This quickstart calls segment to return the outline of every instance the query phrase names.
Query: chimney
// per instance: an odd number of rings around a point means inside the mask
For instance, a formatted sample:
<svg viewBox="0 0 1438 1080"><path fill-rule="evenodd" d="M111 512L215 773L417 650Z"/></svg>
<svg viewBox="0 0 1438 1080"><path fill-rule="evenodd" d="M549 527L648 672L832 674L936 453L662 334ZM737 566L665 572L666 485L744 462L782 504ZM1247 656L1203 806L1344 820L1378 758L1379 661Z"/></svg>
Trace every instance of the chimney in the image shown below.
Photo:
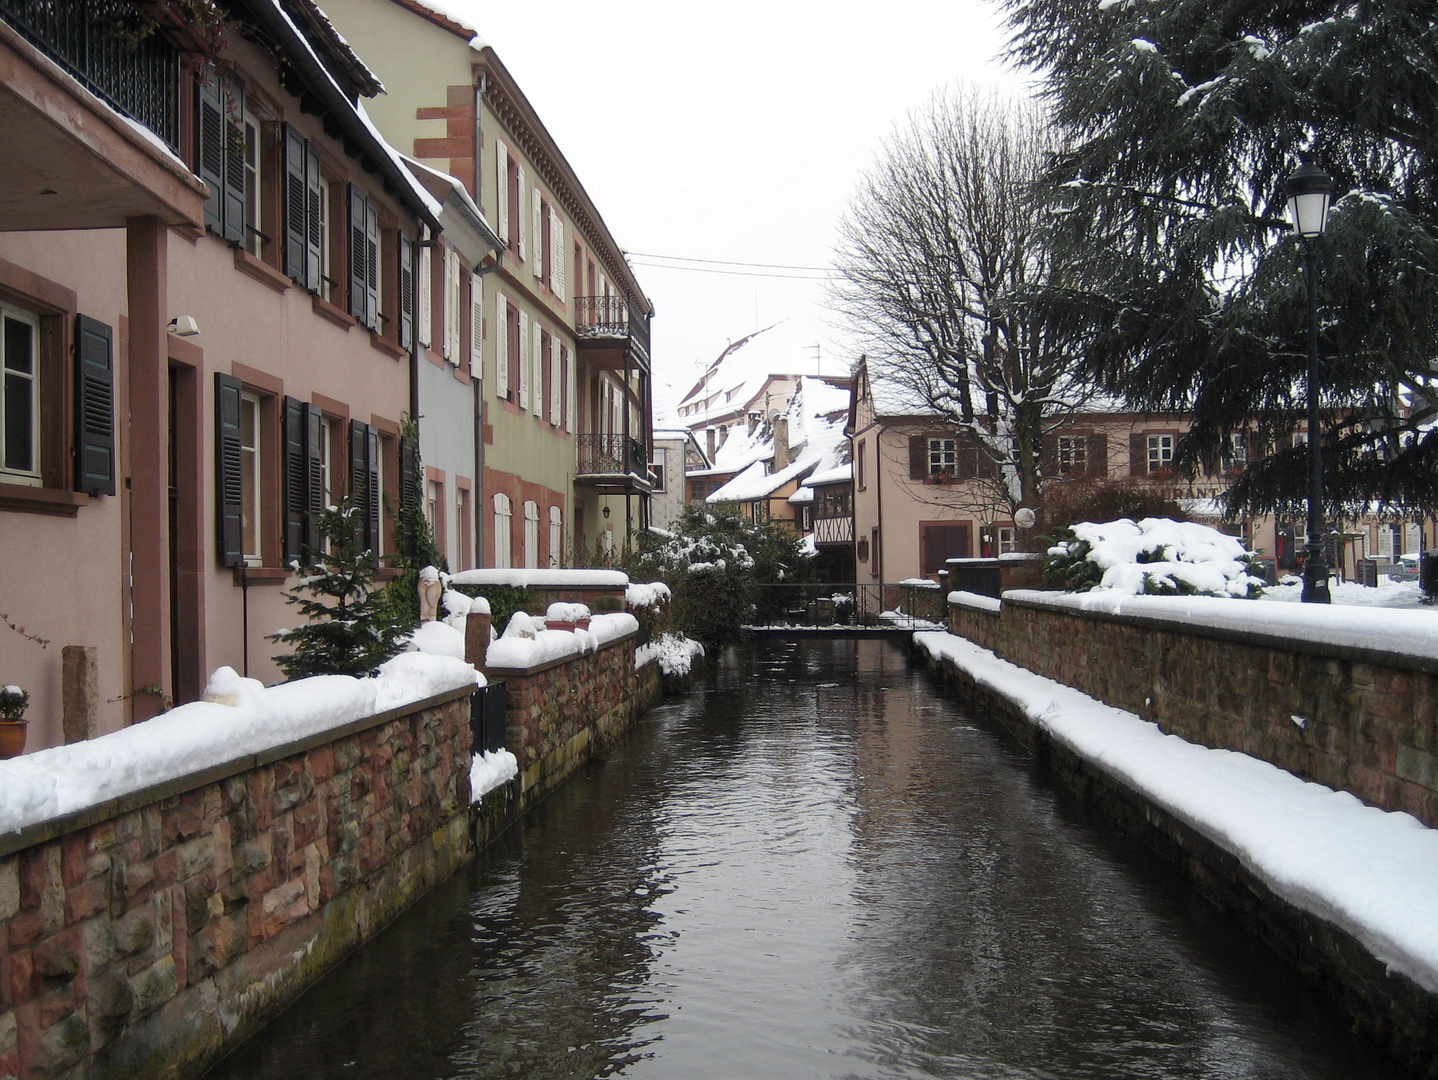
<svg viewBox="0 0 1438 1080"><path fill-rule="evenodd" d="M787 417L777 415L771 420L774 442L774 458L773 469L777 472L787 467L791 462L790 449L788 435L788 421Z"/></svg>
<svg viewBox="0 0 1438 1080"><path fill-rule="evenodd" d="M750 411L747 415L747 426L748 434L752 436L758 427L762 414L758 411Z"/></svg>
<svg viewBox="0 0 1438 1080"><path fill-rule="evenodd" d="M714 427L708 427L705 432L706 440L707 455L710 463L713 464L716 448L715 444L716 434Z"/></svg>

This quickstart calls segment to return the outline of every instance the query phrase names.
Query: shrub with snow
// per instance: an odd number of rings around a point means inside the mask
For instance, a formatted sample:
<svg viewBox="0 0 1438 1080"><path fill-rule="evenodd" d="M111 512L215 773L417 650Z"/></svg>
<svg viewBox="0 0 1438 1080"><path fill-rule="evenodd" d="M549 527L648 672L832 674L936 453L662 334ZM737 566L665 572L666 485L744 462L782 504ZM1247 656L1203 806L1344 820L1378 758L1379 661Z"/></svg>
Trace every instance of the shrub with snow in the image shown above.
<svg viewBox="0 0 1438 1080"><path fill-rule="evenodd" d="M1203 595L1256 599L1261 595L1263 582L1251 569L1252 556L1237 539L1204 525L1161 518L1146 518L1137 522L1126 519L1105 523L1081 523L1064 530L1048 552L1044 567L1044 579L1050 586L1077 592L1102 589L1134 594Z"/></svg>

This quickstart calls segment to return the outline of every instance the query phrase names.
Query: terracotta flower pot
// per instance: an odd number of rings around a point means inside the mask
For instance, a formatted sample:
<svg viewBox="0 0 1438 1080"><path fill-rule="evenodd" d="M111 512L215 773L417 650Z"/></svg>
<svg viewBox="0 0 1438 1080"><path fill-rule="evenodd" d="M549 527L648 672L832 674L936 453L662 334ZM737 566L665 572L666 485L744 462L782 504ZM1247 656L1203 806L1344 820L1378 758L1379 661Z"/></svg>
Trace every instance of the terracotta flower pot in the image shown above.
<svg viewBox="0 0 1438 1080"><path fill-rule="evenodd" d="M18 721L0 721L0 759L6 759L18 756L23 752L27 736L28 721L23 719Z"/></svg>

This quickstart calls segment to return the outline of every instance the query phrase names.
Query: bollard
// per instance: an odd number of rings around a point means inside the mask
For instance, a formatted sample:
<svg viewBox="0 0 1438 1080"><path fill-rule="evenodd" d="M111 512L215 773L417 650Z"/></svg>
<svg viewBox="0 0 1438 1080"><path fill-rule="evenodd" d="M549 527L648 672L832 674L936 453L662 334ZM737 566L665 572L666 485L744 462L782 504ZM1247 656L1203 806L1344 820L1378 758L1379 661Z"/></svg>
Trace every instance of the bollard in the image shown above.
<svg viewBox="0 0 1438 1080"><path fill-rule="evenodd" d="M465 627L465 660L484 673L488 646L491 636L491 616L489 612L481 612L471 611L467 617Z"/></svg>
<svg viewBox="0 0 1438 1080"><path fill-rule="evenodd" d="M98 668L95 647L71 645L62 648L62 726L64 741L66 745L88 740L97 733L98 693Z"/></svg>

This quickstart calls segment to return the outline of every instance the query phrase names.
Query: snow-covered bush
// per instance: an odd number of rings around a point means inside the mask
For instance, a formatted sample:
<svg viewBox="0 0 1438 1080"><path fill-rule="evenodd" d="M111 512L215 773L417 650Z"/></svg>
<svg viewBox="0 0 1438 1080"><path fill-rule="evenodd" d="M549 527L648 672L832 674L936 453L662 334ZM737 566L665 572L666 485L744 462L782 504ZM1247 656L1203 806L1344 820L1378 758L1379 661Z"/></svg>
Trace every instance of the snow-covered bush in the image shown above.
<svg viewBox="0 0 1438 1080"><path fill-rule="evenodd" d="M1146 518L1137 522L1125 519L1100 524L1083 522L1062 531L1047 555L1044 566L1044 579L1050 586L1076 592L1103 589L1135 594L1204 595L1255 599L1262 594L1263 580L1252 572L1252 556L1237 539L1204 525L1161 518Z"/></svg>

